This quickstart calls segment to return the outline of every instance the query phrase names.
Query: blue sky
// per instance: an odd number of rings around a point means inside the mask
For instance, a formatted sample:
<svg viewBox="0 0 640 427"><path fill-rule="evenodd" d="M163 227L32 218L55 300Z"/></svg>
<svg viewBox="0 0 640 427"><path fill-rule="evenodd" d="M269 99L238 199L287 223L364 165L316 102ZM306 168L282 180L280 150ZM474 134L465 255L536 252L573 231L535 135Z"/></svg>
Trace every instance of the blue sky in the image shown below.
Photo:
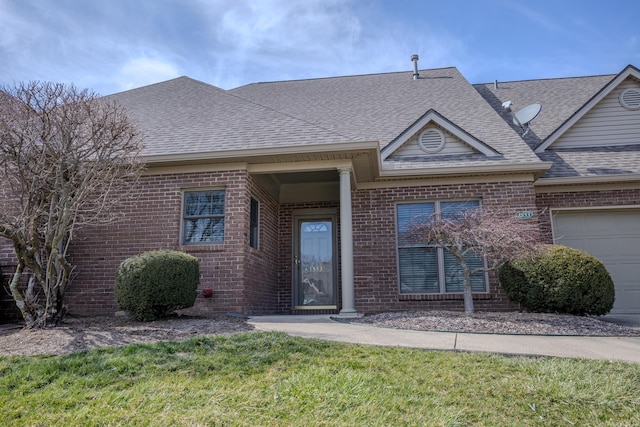
<svg viewBox="0 0 640 427"><path fill-rule="evenodd" d="M640 0L444 0L132 0L0 0L0 85L29 80L68 82L108 94L185 75L227 89L254 82L412 70L411 54L420 54L420 69L456 66L471 83L617 73L630 63L640 68Z"/></svg>

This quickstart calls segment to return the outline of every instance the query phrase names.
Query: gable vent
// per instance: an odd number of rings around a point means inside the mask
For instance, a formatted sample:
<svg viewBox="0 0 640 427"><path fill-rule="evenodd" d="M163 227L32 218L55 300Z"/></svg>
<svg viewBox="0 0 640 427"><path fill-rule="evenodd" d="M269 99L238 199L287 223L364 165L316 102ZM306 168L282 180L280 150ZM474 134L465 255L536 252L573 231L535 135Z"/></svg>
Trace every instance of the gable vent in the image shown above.
<svg viewBox="0 0 640 427"><path fill-rule="evenodd" d="M631 88L625 90L620 94L619 99L620 104L625 108L629 110L636 110L640 109L640 88Z"/></svg>
<svg viewBox="0 0 640 427"><path fill-rule="evenodd" d="M440 151L444 147L445 143L445 139L443 133L436 129L431 128L422 132L419 136L418 140L418 144L422 150L428 153L436 153Z"/></svg>

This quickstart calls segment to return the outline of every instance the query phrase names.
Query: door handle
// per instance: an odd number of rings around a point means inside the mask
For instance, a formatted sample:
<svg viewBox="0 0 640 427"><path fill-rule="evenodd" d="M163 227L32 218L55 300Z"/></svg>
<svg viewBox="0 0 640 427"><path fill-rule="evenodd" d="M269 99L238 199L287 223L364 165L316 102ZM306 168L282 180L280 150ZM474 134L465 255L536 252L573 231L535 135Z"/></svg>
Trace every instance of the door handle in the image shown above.
<svg viewBox="0 0 640 427"><path fill-rule="evenodd" d="M298 256L294 256L294 264L296 265L300 265L300 259L299 261Z"/></svg>

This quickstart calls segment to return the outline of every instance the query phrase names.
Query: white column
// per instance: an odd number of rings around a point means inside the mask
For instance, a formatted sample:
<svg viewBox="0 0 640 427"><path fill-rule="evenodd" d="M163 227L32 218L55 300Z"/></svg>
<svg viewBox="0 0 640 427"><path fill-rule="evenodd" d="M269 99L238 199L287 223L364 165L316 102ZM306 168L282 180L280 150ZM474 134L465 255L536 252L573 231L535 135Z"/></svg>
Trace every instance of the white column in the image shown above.
<svg viewBox="0 0 640 427"><path fill-rule="evenodd" d="M351 190L351 168L339 168L340 182L340 219L341 263L342 307L339 315L348 316L356 316L354 294L354 278L353 255L352 211Z"/></svg>

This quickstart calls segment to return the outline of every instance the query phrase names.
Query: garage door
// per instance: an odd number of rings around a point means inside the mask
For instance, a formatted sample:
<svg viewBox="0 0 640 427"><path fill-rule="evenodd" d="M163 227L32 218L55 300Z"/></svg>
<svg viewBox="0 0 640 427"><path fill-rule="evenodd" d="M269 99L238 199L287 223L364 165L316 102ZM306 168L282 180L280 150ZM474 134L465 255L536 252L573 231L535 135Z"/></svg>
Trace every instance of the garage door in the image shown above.
<svg viewBox="0 0 640 427"><path fill-rule="evenodd" d="M616 210L605 209L597 211L554 211L553 216L553 230L555 243L586 251L602 261L611 275L615 284L616 296L614 307L611 313L620 314L640 314L640 209Z"/></svg>

